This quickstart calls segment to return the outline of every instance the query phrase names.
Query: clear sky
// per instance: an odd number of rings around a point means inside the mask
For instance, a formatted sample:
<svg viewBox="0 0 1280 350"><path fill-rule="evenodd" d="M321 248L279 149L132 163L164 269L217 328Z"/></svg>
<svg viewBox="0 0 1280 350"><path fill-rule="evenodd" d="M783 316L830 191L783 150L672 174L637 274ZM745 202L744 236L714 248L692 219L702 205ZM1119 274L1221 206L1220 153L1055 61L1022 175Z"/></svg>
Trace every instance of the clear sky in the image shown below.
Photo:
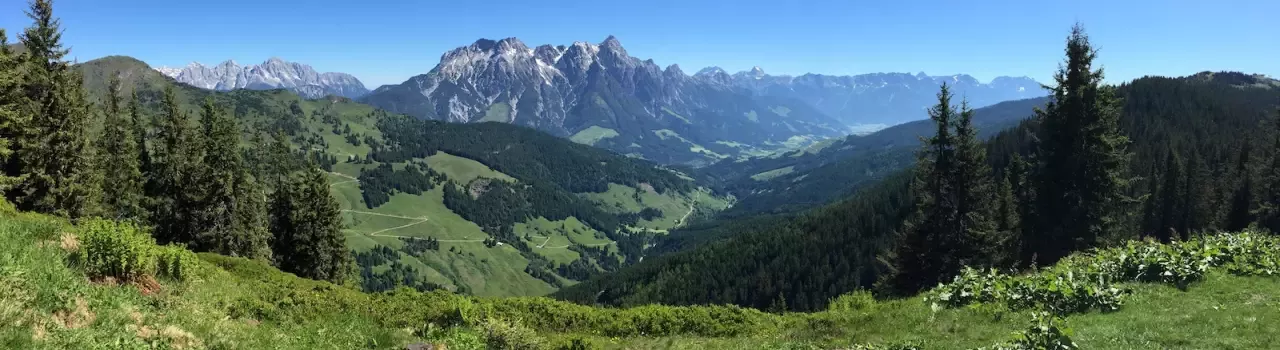
<svg viewBox="0 0 1280 350"><path fill-rule="evenodd" d="M370 87L399 82L432 69L443 52L485 38L518 37L531 46L579 41L599 42L612 33L633 56L653 59L662 66L678 62L688 74L713 64L732 72L760 66L769 74L905 72L937 75L967 73L985 81L1000 75L1029 76L1046 83L1062 56L1064 38L1073 22L1082 21L1101 50L1099 59L1113 83L1146 75L1185 75L1204 70L1234 70L1280 77L1280 0L1089 0L1067 1L1015 0L862 1L844 0L787 1L738 0L734 1L486 0L418 1L390 0L56 0L55 11L65 26L64 39L82 61L113 54L130 55L154 65L182 66L193 60L212 65L227 59L256 64L274 56L311 65L318 70L353 73ZM29 24L23 13L25 0L0 0L0 26L12 31Z"/></svg>

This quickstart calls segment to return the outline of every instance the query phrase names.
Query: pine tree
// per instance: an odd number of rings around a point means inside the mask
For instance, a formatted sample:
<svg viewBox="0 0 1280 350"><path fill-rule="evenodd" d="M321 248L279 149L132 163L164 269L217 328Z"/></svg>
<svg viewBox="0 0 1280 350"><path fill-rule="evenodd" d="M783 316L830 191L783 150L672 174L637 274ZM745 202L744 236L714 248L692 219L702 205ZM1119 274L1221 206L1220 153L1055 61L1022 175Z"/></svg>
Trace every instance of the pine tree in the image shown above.
<svg viewBox="0 0 1280 350"><path fill-rule="evenodd" d="M1183 218L1185 214L1183 202L1185 198L1182 179L1184 171L1180 157L1174 151L1170 150L1165 163L1165 171L1159 197L1160 201L1160 219L1154 232L1156 238L1164 242L1168 242L1175 238L1182 239L1181 233L1186 231Z"/></svg>
<svg viewBox="0 0 1280 350"><path fill-rule="evenodd" d="M293 177L274 192L271 207L271 230L274 236L272 247L275 261L280 269L308 278L338 282L344 279L349 264L350 256L344 244L344 239L340 231L342 226L338 203L330 195L326 173L317 168L313 168Z"/></svg>
<svg viewBox="0 0 1280 350"><path fill-rule="evenodd" d="M1215 225L1214 212L1216 205L1214 201L1216 190L1212 183L1210 172L1201 158L1198 152L1193 152L1188 162L1186 180L1184 184L1185 191L1183 202L1185 206L1186 213L1183 225L1186 229L1181 233L1184 240L1190 238L1190 233L1207 229Z"/></svg>
<svg viewBox="0 0 1280 350"><path fill-rule="evenodd" d="M1075 250L1087 249L1122 237L1120 226L1127 218L1132 200L1124 196L1130 181L1124 174L1128 166L1127 139L1118 128L1119 104L1114 87L1102 85L1103 71L1092 67L1096 55L1083 28L1076 24L1067 40L1066 61L1055 75L1056 86L1050 87L1050 100L1044 108L1036 110L1036 117L1041 127L1037 155L1039 166L1036 173L1037 191L1037 234L1028 245L1040 261L1032 263L1053 263Z"/></svg>
<svg viewBox="0 0 1280 350"><path fill-rule="evenodd" d="M1254 176L1251 170L1251 149L1250 144L1247 140L1241 148L1241 152L1235 170L1236 175L1242 179L1232 197L1228 211L1226 215L1225 229L1229 231L1239 231L1249 227L1254 221L1253 211L1254 207L1254 195L1255 191Z"/></svg>
<svg viewBox="0 0 1280 350"><path fill-rule="evenodd" d="M1033 224L1035 217L1035 188L1030 179L1031 165L1020 155L1015 154L1011 160L1007 172L1017 211L1018 226L1016 233L1016 245L1019 262L1030 262L1035 260L1034 253L1029 244L1034 238L1036 228Z"/></svg>
<svg viewBox="0 0 1280 350"><path fill-rule="evenodd" d="M891 271L878 287L883 293L910 294L931 286L958 273L964 265L984 266L996 263L991 246L1007 239L998 238L993 218L995 209L989 183L990 169L986 164L983 148L976 138L976 131L972 126L972 111L964 103L958 113L952 106L950 88L944 84L938 95L938 104L928 112L938 128L935 136L924 140L925 145L918 154L916 177L912 187L915 198L916 210L905 224L894 251L885 259Z"/></svg>
<svg viewBox="0 0 1280 350"><path fill-rule="evenodd" d="M203 127L204 155L198 167L199 178L202 179L203 191L199 208L202 225L197 237L197 246L204 250L235 256L268 257L267 236L263 215L265 211L261 191L250 177L242 159L238 146L239 142L238 128L234 120L216 106L211 97L206 99L202 110L201 123Z"/></svg>
<svg viewBox="0 0 1280 350"><path fill-rule="evenodd" d="M974 112L969 106L966 100L962 100L958 118L953 120L955 136L955 163L953 173L946 176L955 195L956 214L959 220L955 229L959 238L961 263L965 265L988 266L1008 260L1008 251L1001 249L1010 239L997 229L995 220L998 208L991 177L992 171L986 160L985 146L977 136L977 130L972 124ZM951 276L940 276L947 279Z"/></svg>
<svg viewBox="0 0 1280 350"><path fill-rule="evenodd" d="M1264 173L1266 177L1262 180L1266 181L1265 191L1265 195L1262 196L1260 206L1257 212L1258 221L1261 227L1266 229L1275 234L1280 234L1280 107L1278 107L1275 113L1274 125L1275 129L1274 142L1271 154L1272 158L1269 166Z"/></svg>
<svg viewBox="0 0 1280 350"><path fill-rule="evenodd" d="M117 219L133 219L145 222L144 195L143 191L144 179L139 164L139 150L135 134L137 119L136 106L131 106L128 116L121 105L121 81L116 77L111 77L109 84L109 95L105 101L103 131L98 140L98 149L110 151L103 154L100 170L104 177L104 182L110 186L103 186L103 211L106 216Z"/></svg>
<svg viewBox="0 0 1280 350"><path fill-rule="evenodd" d="M22 130L26 124L26 114L20 109L26 106L21 88L21 73L19 69L20 59L8 46L7 35L4 29L0 29L0 194L2 194L14 185L22 180L21 175L10 164L16 133Z"/></svg>
<svg viewBox="0 0 1280 350"><path fill-rule="evenodd" d="M1000 255L999 259L995 261L996 265L1001 266L1014 263L1020 256L1020 242L1021 228L1019 210L1019 204L1014 190L1013 181L1010 173L1006 173L1001 179L996 193L997 197L996 203L998 207L993 217L995 221L999 240L992 245Z"/></svg>
<svg viewBox="0 0 1280 350"><path fill-rule="evenodd" d="M196 179L199 162L198 143L200 138L192 130L186 115L182 111L173 88L167 86L162 95L162 113L153 119L155 138L150 144L145 155L149 166L147 174L146 192L149 199L149 207L155 228L153 234L160 243L193 243L202 225L199 209L201 198L200 179Z"/></svg>
<svg viewBox="0 0 1280 350"><path fill-rule="evenodd" d="M18 134L18 146L14 155L17 170L26 177L8 194L20 208L77 218L93 214L100 189L99 178L95 177L94 152L88 138L90 111L82 90L82 78L64 57L69 51L62 47L60 21L53 17L51 0L33 0L27 14L35 23L19 37L27 51L20 70L24 73L21 88L29 107L24 110L31 115L27 127Z"/></svg>

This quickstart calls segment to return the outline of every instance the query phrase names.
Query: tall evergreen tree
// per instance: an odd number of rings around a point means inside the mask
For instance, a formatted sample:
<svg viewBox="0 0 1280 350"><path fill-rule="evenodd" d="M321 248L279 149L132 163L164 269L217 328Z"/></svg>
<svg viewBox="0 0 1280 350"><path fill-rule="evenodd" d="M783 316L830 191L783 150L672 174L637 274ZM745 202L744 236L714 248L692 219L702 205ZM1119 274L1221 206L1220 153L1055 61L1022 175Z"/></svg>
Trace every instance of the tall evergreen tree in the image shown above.
<svg viewBox="0 0 1280 350"><path fill-rule="evenodd" d="M27 51L21 69L24 73L21 88L30 107L25 110L31 117L27 126L18 136L18 146L15 153L17 171L26 176L9 194L20 208L77 218L93 214L100 189L94 166L94 152L88 138L90 112L82 90L82 78L64 57L69 51L62 47L60 21L53 16L51 0L32 0L27 16L35 22L19 37Z"/></svg>
<svg viewBox="0 0 1280 350"><path fill-rule="evenodd" d="M1235 170L1235 175L1241 179L1232 197L1226 216L1225 229L1229 231L1239 231L1249 227L1254 221L1253 213L1255 201L1254 195L1255 193L1254 176L1251 170L1251 148L1250 143L1246 141L1242 146Z"/></svg>
<svg viewBox="0 0 1280 350"><path fill-rule="evenodd" d="M994 262L987 247L996 243L992 199L989 183L990 170L986 165L983 149L976 139L976 132L972 125L972 111L964 103L958 113L952 106L950 88L944 84L938 95L938 102L928 113L938 128L935 135L924 140L924 146L918 154L916 177L912 187L915 199L916 210L905 224L894 251L886 258L891 273L877 287L885 293L910 294L933 285L956 274L965 265L987 265Z"/></svg>
<svg viewBox="0 0 1280 350"><path fill-rule="evenodd" d="M1119 130L1119 102L1113 87L1103 85L1103 71L1092 67L1096 52L1082 26L1075 25L1066 44L1066 62L1055 75L1056 86L1049 87L1050 99L1045 108L1036 110L1036 117L1041 126L1037 154L1039 166L1036 172L1037 191L1037 234L1028 245L1038 260L1031 263L1053 263L1075 250L1087 249L1120 237L1119 227L1127 218L1131 201L1125 195L1129 182L1125 172L1128 167L1127 138Z"/></svg>
<svg viewBox="0 0 1280 350"><path fill-rule="evenodd" d="M193 243L202 224L199 210L201 190L199 180L195 178L200 160L198 150L199 135L194 132L177 99L176 93L172 87L166 87L162 97L162 112L153 119L155 136L147 149L146 155L149 166L147 175L146 192L149 199L149 206L155 228L153 233L160 243Z"/></svg>
<svg viewBox="0 0 1280 350"><path fill-rule="evenodd" d="M1005 176L1001 177L996 194L996 201L997 209L993 217L995 221L998 240L992 246L1000 254L999 259L994 263L1001 265L1015 263L1019 256L1021 228L1019 210L1019 206L1010 173L1006 172Z"/></svg>
<svg viewBox="0 0 1280 350"><path fill-rule="evenodd" d="M1019 261L1032 261L1030 243L1034 239L1036 228L1034 224L1035 215L1035 187L1030 178L1031 166L1022 156L1014 154L1006 171L1010 180L1010 184L1017 210L1018 227L1016 233L1016 250Z"/></svg>
<svg viewBox="0 0 1280 350"><path fill-rule="evenodd" d="M991 176L992 171L986 159L985 146L977 136L977 130L972 123L974 112L969 106L966 100L962 100L957 119L953 120L955 136L955 163L953 173L947 176L955 195L956 213L958 217L955 230L960 238L960 255L965 265L988 266L1007 260L1008 251L1001 249L1011 238L1004 235L1005 232L997 230L996 224L997 204Z"/></svg>
<svg viewBox="0 0 1280 350"><path fill-rule="evenodd" d="M7 35L4 29L0 29L0 194L2 194L14 185L21 181L21 176L14 167L10 166L10 162L17 133L25 127L27 114L20 109L29 106L24 100L22 89L21 73L19 69L20 59L8 46Z"/></svg>
<svg viewBox="0 0 1280 350"><path fill-rule="evenodd" d="M1164 175L1159 197L1160 201L1160 219L1155 231L1155 237L1163 242L1168 242L1174 239L1182 239L1182 233L1186 231L1184 216L1185 212L1183 202L1185 198L1183 184L1184 169L1180 158L1175 151L1170 150L1166 159Z"/></svg>
<svg viewBox="0 0 1280 350"><path fill-rule="evenodd" d="M132 106L126 116L126 111L122 108L121 81L116 76L109 80L108 96L105 102L102 134L98 139L98 149L104 150L100 170L104 177L104 183L109 184L103 187L103 212L106 216L117 219L128 219L145 220L144 195L143 188L144 180L139 163L139 151L136 135L137 124L136 106Z"/></svg>
<svg viewBox="0 0 1280 350"><path fill-rule="evenodd" d="M294 273L300 276L319 280L340 281L344 279L350 260L341 231L342 226L338 202L330 196L326 173L314 167L301 174L295 175L273 193L271 208L271 231L274 236L272 245L275 263L283 270Z"/></svg>
<svg viewBox="0 0 1280 350"><path fill-rule="evenodd" d="M1216 189L1213 185L1210 172L1201 159L1198 152L1193 152L1188 161L1186 180L1184 184L1184 202L1186 213L1184 222L1185 232L1181 232L1184 240L1190 237L1190 233L1204 230L1215 225L1215 195Z"/></svg>
<svg viewBox="0 0 1280 350"><path fill-rule="evenodd" d="M1265 195L1262 196L1260 205L1257 215L1260 226L1275 234L1280 234L1280 106L1275 110L1274 128L1274 141L1271 154L1272 160L1264 172L1266 184L1265 189Z"/></svg>
<svg viewBox="0 0 1280 350"><path fill-rule="evenodd" d="M203 184L202 199L200 205L201 227L197 238L198 246L205 250L236 256L265 257L269 255L268 239L264 221L265 209L262 192L250 177L241 157L238 129L233 118L216 106L211 98L207 98L203 107L201 121L203 127L204 155L198 172Z"/></svg>

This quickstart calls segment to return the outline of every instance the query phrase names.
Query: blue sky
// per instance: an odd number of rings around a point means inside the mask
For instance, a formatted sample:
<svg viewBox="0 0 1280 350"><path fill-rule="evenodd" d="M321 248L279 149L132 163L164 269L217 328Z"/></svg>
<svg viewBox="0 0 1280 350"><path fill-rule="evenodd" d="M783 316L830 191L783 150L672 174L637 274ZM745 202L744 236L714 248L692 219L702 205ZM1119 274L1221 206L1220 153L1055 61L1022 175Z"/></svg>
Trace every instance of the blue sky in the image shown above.
<svg viewBox="0 0 1280 350"><path fill-rule="evenodd" d="M1184 75L1203 70L1234 70L1280 76L1280 0L1205 0L940 1L728 1L488 0L482 1L302 0L56 0L54 9L66 28L64 39L81 61L113 54L130 55L154 65L182 66L193 60L212 65L227 59L254 64L273 56L314 65L318 70L353 73L370 87L399 82L432 69L443 52L481 38L518 37L530 46L600 40L615 34L633 56L653 59L663 66L677 62L688 74L712 64L733 72L759 66L771 74L905 72L937 75L968 73L983 81L1002 75L1029 76L1046 83L1061 58L1064 38L1073 21L1083 22L1094 39L1110 81L1118 82L1146 75ZM0 0L0 27L13 31L30 23L22 13L26 1Z"/></svg>

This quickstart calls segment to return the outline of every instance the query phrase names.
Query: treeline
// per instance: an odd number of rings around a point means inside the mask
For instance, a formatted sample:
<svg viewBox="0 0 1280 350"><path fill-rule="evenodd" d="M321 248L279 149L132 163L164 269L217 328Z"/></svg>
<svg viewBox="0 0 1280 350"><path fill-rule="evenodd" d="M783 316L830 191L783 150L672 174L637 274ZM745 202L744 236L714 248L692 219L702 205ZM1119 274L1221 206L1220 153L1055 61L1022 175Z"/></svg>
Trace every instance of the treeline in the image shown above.
<svg viewBox="0 0 1280 350"><path fill-rule="evenodd" d="M108 97L98 106L88 102L80 73L65 59L69 51L62 46L60 23L53 15L51 0L32 0L28 15L34 22L18 36L25 51L11 52L5 33L0 29L0 139L3 173L0 182L5 197L21 209L59 215L75 220L97 217L134 221L150 227L152 235L162 244L182 244L194 250L269 260L284 270L311 278L339 281L345 279L349 258L342 239L338 205L329 195L326 175L315 166L303 167L302 153L294 152L281 135L249 152L240 151L240 129L233 118L210 98L205 101L196 120L190 120L170 85L162 94L159 114L144 116L137 91L125 97L118 77L110 77ZM103 128L97 133L91 127L99 115Z"/></svg>
<svg viewBox="0 0 1280 350"><path fill-rule="evenodd" d="M773 223L754 221L700 229L726 239L704 243L693 238L672 250L688 249L663 256L646 258L645 262L565 289L555 295L573 301L614 305L731 303L765 309L818 310L836 295L856 289L872 289L884 296L908 295L954 277L961 266L988 266L1014 270L1051 264L1067 254L1130 239L1180 240L1201 233L1255 226L1278 232L1277 208L1280 204L1280 110L1280 90L1253 87L1259 85L1237 73L1202 74L1186 78L1145 77L1119 86L1106 86L1093 62L1095 54L1082 30L1075 28L1068 42L1068 58L1056 76L1048 104L1036 112L1036 117L978 144L970 110L941 97L931 114L935 132L918 154L919 166L866 189L854 198Z"/></svg>

